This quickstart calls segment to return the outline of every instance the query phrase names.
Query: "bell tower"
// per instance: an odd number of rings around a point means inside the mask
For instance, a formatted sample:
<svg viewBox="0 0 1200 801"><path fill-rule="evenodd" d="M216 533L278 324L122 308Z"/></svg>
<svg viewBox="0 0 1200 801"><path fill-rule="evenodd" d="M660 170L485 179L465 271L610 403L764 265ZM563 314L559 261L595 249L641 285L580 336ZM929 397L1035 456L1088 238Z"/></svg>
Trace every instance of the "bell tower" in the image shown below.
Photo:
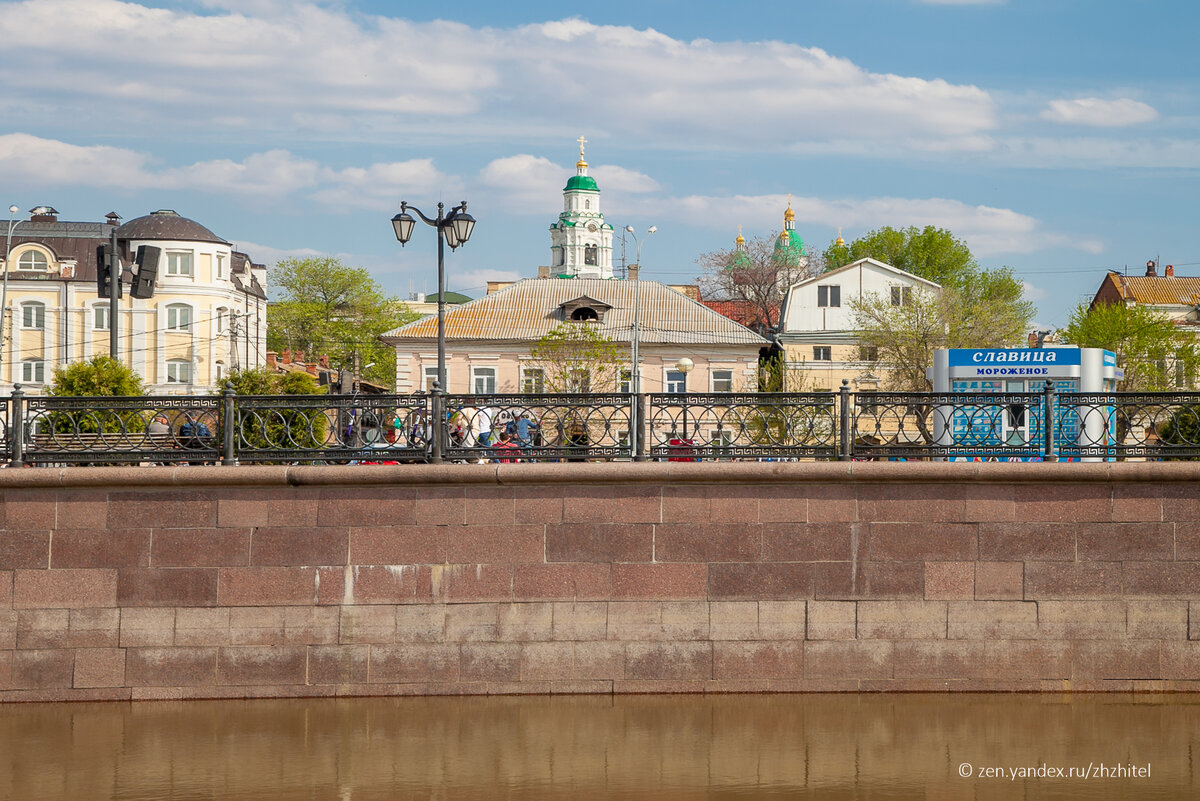
<svg viewBox="0 0 1200 801"><path fill-rule="evenodd" d="M595 179L588 175L584 149L587 140L581 136L579 141L579 158L576 165L577 174L569 179L564 189L564 207L556 223L551 225L551 275L587 278L613 278L612 257L613 228L605 221L600 209L600 192Z"/></svg>

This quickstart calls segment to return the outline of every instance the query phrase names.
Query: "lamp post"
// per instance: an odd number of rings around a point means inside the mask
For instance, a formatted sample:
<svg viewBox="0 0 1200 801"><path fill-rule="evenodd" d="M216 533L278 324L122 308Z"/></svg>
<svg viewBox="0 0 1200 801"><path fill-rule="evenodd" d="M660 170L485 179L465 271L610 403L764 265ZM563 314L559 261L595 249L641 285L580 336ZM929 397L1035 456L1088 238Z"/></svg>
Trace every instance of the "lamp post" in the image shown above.
<svg viewBox="0 0 1200 801"><path fill-rule="evenodd" d="M677 370L683 373L684 377L684 393L685 397L682 406L682 422L683 426L682 439L686 442L688 438L687 425L688 413L688 409L686 401L687 389L687 376L693 368L694 364L692 360L686 356L679 359L675 365Z"/></svg>
<svg viewBox="0 0 1200 801"><path fill-rule="evenodd" d="M435 412L440 413L440 395L447 391L445 356L445 292L444 245L449 245L452 251L469 240L476 221L467 211L467 203L464 199L460 205L452 208L448 214L444 213L444 204L439 201L436 217L431 219L414 206L402 200L400 212L391 219L397 240L404 246L411 238L416 220L408 211L415 212L420 219L438 231L438 281L437 344L438 376L434 389ZM434 437L432 462L438 463L442 462L444 421L438 419L433 427Z"/></svg>
<svg viewBox="0 0 1200 801"><path fill-rule="evenodd" d="M20 222L15 220L15 215L19 210L18 205L11 205L9 209L10 217L7 228L4 262L5 270L2 281L2 289L0 289L0 381L3 381L3 356L4 338L6 330L5 326L7 315L7 294L8 280L11 266L10 262L11 250L11 240L14 229Z"/></svg>
<svg viewBox="0 0 1200 801"><path fill-rule="evenodd" d="M633 326L631 340L631 375L630 390L635 395L640 393L639 347L640 333L639 323L640 299L640 269L641 265L640 254L642 243L637 237L633 226L627 225L624 230L635 238L636 254L636 262L638 269L634 284ZM650 226L645 236L653 235L657 230L657 226Z"/></svg>

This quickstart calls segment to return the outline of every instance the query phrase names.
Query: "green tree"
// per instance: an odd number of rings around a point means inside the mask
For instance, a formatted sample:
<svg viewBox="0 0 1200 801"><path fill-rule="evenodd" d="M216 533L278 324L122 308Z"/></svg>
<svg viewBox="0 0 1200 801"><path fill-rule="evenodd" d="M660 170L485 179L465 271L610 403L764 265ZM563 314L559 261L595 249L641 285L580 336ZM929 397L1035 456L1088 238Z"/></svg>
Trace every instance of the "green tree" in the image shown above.
<svg viewBox="0 0 1200 801"><path fill-rule="evenodd" d="M353 370L356 360L365 379L389 387L395 386L395 356L391 347L379 341L378 337L387 331L416 319L417 315L397 298L387 295L366 269L346 266L336 258L282 259L270 272L270 283L276 298L268 307L268 348L278 351L286 349L305 352L307 359L327 354L334 366Z"/></svg>
<svg viewBox="0 0 1200 801"><path fill-rule="evenodd" d="M698 281L705 299L741 301L748 308L746 325L761 335L778 328L783 298L790 286L810 274L809 261L802 246L790 247L782 246L779 236L755 237L732 250L713 251L701 255L696 261L703 271Z"/></svg>
<svg viewBox="0 0 1200 801"><path fill-rule="evenodd" d="M936 348L999 347L1014 345L1023 340L1035 312L1034 305L1023 298L1023 286L1007 267L988 270L981 268L966 245L947 230L928 226L924 229L883 227L844 245L832 244L821 254L826 271L869 257L941 285L943 291L917 290L900 305L894 305L891 297L867 296L850 304L856 315L860 344L865 352L876 354L874 365L886 372L889 389L921 392L931 387L924 376Z"/></svg>
<svg viewBox="0 0 1200 801"><path fill-rule="evenodd" d="M315 396L308 399L297 398L287 404L281 403L265 408L239 408L235 446L238 449L267 449L317 448L325 444L330 430L330 413L325 403L315 399L325 391L309 373L292 372L277 374L261 368L231 372L227 380L237 395L268 395Z"/></svg>
<svg viewBox="0 0 1200 801"><path fill-rule="evenodd" d="M542 370L544 390L548 392L585 392L600 393L617 391L623 372L628 371L628 354L621 345L607 337L593 323L568 321L559 325L536 342L530 351L530 367Z"/></svg>
<svg viewBox="0 0 1200 801"><path fill-rule="evenodd" d="M139 396L145 394L140 376L121 362L106 355L100 355L86 361L76 362L56 369L53 374L49 394L55 396Z"/></svg>
<svg viewBox="0 0 1200 801"><path fill-rule="evenodd" d="M1193 334L1179 329L1169 317L1144 306L1120 304L1099 304L1090 307L1082 303L1073 310L1067 326L1059 331L1060 340L1077 346L1102 348L1115 352L1118 367L1124 370L1126 376L1118 389L1131 392L1162 391L1192 386L1200 363L1200 352Z"/></svg>

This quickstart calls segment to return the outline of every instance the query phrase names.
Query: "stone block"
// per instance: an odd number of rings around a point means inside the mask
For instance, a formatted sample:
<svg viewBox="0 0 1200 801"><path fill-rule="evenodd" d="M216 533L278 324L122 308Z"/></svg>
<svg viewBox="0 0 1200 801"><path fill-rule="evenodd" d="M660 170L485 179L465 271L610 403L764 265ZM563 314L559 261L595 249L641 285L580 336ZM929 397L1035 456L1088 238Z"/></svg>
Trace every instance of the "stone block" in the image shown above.
<svg viewBox="0 0 1200 801"><path fill-rule="evenodd" d="M1189 602L1184 600L1161 600L1143 601L1131 600L1126 602L1126 634L1129 639L1177 640L1187 640L1189 632Z"/></svg>
<svg viewBox="0 0 1200 801"><path fill-rule="evenodd" d="M253 606L308 605L317 602L318 585L317 570L310 567L258 567L236 568L219 569L218 603L223 606Z"/></svg>
<svg viewBox="0 0 1200 801"><path fill-rule="evenodd" d="M1108 642L1088 641L1076 643L1074 650L1073 679L1086 681L1105 680L1154 680L1163 678L1159 642L1146 640L1128 640L1120 642Z"/></svg>
<svg viewBox="0 0 1200 801"><path fill-rule="evenodd" d="M123 648L155 646L169 646L174 645L176 609L169 608L125 608L120 610L119 625L119 646Z"/></svg>
<svg viewBox="0 0 1200 801"><path fill-rule="evenodd" d="M858 509L861 520L868 523L897 522L927 523L932 522L958 522L964 520L965 508L965 494L963 485L934 483L916 484L881 484L858 484Z"/></svg>
<svg viewBox="0 0 1200 801"><path fill-rule="evenodd" d="M121 610L114 608L96 608L92 609L71 609L69 615L68 646L78 648L109 648L118 646L121 616Z"/></svg>
<svg viewBox="0 0 1200 801"><path fill-rule="evenodd" d="M34 608L67 608L112 607L117 605L118 570L113 569L14 570L12 607L17 609Z"/></svg>
<svg viewBox="0 0 1200 801"><path fill-rule="evenodd" d="M317 525L321 490L316 488L300 487L290 487L286 489L269 489L267 505L268 525L273 526L293 527L312 526Z"/></svg>
<svg viewBox="0 0 1200 801"><path fill-rule="evenodd" d="M203 647L175 647L171 648L126 648L126 682L132 687L190 687L215 685L217 677L217 648Z"/></svg>
<svg viewBox="0 0 1200 801"><path fill-rule="evenodd" d="M521 658L523 646L513 643L466 643L460 646L460 681L515 682L520 680Z"/></svg>
<svg viewBox="0 0 1200 801"><path fill-rule="evenodd" d="M302 528L271 527L257 529L251 538L251 566L339 566L348 564L349 529L343 526L321 526Z"/></svg>
<svg viewBox="0 0 1200 801"><path fill-rule="evenodd" d="M630 642L625 645L625 678L635 680L683 681L694 680L711 680L713 676L713 645L707 642Z"/></svg>
<svg viewBox="0 0 1200 801"><path fill-rule="evenodd" d="M470 565L453 564L444 566L431 566L432 596L448 602L469 603L488 601L511 601L513 596L512 590L514 570L513 565L481 564Z"/></svg>
<svg viewBox="0 0 1200 801"><path fill-rule="evenodd" d="M10 569L6 571L0 571L0 611L12 608L13 572Z"/></svg>
<svg viewBox="0 0 1200 801"><path fill-rule="evenodd" d="M117 587L117 600L122 607L139 606L209 606L217 604L218 584L218 570L214 568L152 568L148 569L120 569Z"/></svg>
<svg viewBox="0 0 1200 801"><path fill-rule="evenodd" d="M124 686L126 654L122 648L80 648L75 651L72 687L77 688L119 687Z"/></svg>
<svg viewBox="0 0 1200 801"><path fill-rule="evenodd" d="M776 601L764 600L759 602L759 627L764 640L802 640L806 637L807 603L803 601Z"/></svg>
<svg viewBox="0 0 1200 801"><path fill-rule="evenodd" d="M761 679L800 678L803 674L803 652L804 646L802 642L717 642L713 644L713 679Z"/></svg>
<svg viewBox="0 0 1200 801"><path fill-rule="evenodd" d="M1065 484L1044 482L1026 485L1021 487L1021 518L1031 521L1058 522L1067 523L1108 522L1112 520L1113 501L1111 486L1108 482L1092 484Z"/></svg>
<svg viewBox="0 0 1200 801"><path fill-rule="evenodd" d="M417 604L395 606L395 641L399 643L435 643L444 641L446 634L446 607L440 604ZM465 608L464 605L457 605L453 608Z"/></svg>
<svg viewBox="0 0 1200 801"><path fill-rule="evenodd" d="M613 564L612 569L612 598L617 599L704 599L707 594L707 579L709 567L703 564Z"/></svg>
<svg viewBox="0 0 1200 801"><path fill-rule="evenodd" d="M552 600L603 600L611 597L612 590L611 565L596 563L557 563L553 564L527 564L515 566L513 580L513 598L519 601Z"/></svg>
<svg viewBox="0 0 1200 801"><path fill-rule="evenodd" d="M814 591L814 567L812 563L720 563L710 565L708 571L708 597L714 600L782 600L811 598Z"/></svg>
<svg viewBox="0 0 1200 801"><path fill-rule="evenodd" d="M1200 598L1200 562L1148 562L1126 561L1122 564L1121 583L1125 597L1159 598L1164 597L1183 597Z"/></svg>
<svg viewBox="0 0 1200 801"><path fill-rule="evenodd" d="M514 498L514 521L518 523L559 523L563 521L564 498L562 487L516 487L512 490Z"/></svg>
<svg viewBox="0 0 1200 801"><path fill-rule="evenodd" d="M64 531L68 529L85 529L102 531L107 529L108 493L104 490L78 489L63 489L56 492L56 518L53 527L56 531Z"/></svg>
<svg viewBox="0 0 1200 801"><path fill-rule="evenodd" d="M1200 560L1200 522L1193 521L1185 522L1181 521L1174 523L1175 539L1175 559L1181 561L1195 561Z"/></svg>
<svg viewBox="0 0 1200 801"><path fill-rule="evenodd" d="M804 673L806 678L819 679L873 679L888 678L892 677L893 643L889 641L840 641L810 640L804 644Z"/></svg>
<svg viewBox="0 0 1200 801"><path fill-rule="evenodd" d="M991 640L1001 639L1008 640L1034 639L1039 636L1038 603L1015 601L950 601L948 605L948 618L947 635L948 639Z"/></svg>
<svg viewBox="0 0 1200 801"><path fill-rule="evenodd" d="M545 534L545 559L549 562L638 562L647 563L653 561L653 548L654 526L650 524L599 524L587 522L546 525Z"/></svg>
<svg viewBox="0 0 1200 801"><path fill-rule="evenodd" d="M416 497L414 522L419 525L462 525L467 523L466 515L465 492L463 488L445 487L422 487ZM381 525L387 525L390 521L383 521Z"/></svg>
<svg viewBox="0 0 1200 801"><path fill-rule="evenodd" d="M370 645L310 645L307 649L307 684L312 685L356 685L365 684L369 682Z"/></svg>
<svg viewBox="0 0 1200 801"><path fill-rule="evenodd" d="M806 635L809 640L854 640L857 636L857 603L848 601L815 601L808 602Z"/></svg>
<svg viewBox="0 0 1200 801"><path fill-rule="evenodd" d="M522 645L520 653L520 681L566 680L573 678L573 656L574 644L569 642L530 642Z"/></svg>
<svg viewBox="0 0 1200 801"><path fill-rule="evenodd" d="M175 632L174 646L217 646L230 644L230 608L192 608L184 607L176 609Z"/></svg>
<svg viewBox="0 0 1200 801"><path fill-rule="evenodd" d="M154 532L150 563L156 568L175 567L205 567L246 566L250 564L251 533L249 528L214 528L210 529L165 529Z"/></svg>
<svg viewBox="0 0 1200 801"><path fill-rule="evenodd" d="M859 512L857 491L856 486L845 484L822 485L818 484L805 487L808 498L808 523L833 522L852 522L871 519L859 517Z"/></svg>
<svg viewBox="0 0 1200 801"><path fill-rule="evenodd" d="M222 528L226 527L244 529L269 525L268 505L270 497L270 490L263 488L247 488L241 489L225 488L218 499L217 514L217 525Z"/></svg>
<svg viewBox="0 0 1200 801"><path fill-rule="evenodd" d="M676 486L667 485L661 489L661 518L663 524L694 523L707 523L711 521L711 505L708 487L694 485Z"/></svg>
<svg viewBox="0 0 1200 801"><path fill-rule="evenodd" d="M1016 681L1069 679L1071 675L1074 646L1071 642L1022 640L1008 641L999 640L985 643L985 655L989 676L1004 676Z"/></svg>
<svg viewBox="0 0 1200 801"><path fill-rule="evenodd" d="M201 489L187 490L166 490L157 487L154 491L114 491L109 493L107 526L114 529L146 527L151 528L209 528L217 526L218 494L216 490Z"/></svg>
<svg viewBox="0 0 1200 801"><path fill-rule="evenodd" d="M498 640L505 642L525 642L548 641L553 639L553 604L545 602L498 604Z"/></svg>
<svg viewBox="0 0 1200 801"><path fill-rule="evenodd" d="M655 641L707 639L709 635L708 606L704 602L682 603L644 601L614 602L608 604L608 620L607 635L610 640L633 641L651 640Z"/></svg>
<svg viewBox="0 0 1200 801"><path fill-rule="evenodd" d="M50 561L50 530L30 531L9 529L0 538L0 570L11 571L17 569L48 569Z"/></svg>
<svg viewBox="0 0 1200 801"><path fill-rule="evenodd" d="M969 600L975 598L975 562L926 562L924 587L926 600Z"/></svg>
<svg viewBox="0 0 1200 801"><path fill-rule="evenodd" d="M258 647L223 647L218 649L217 683L223 685L244 685L270 687L277 685L302 685L306 683L307 673L307 646L262 646Z"/></svg>
<svg viewBox="0 0 1200 801"><path fill-rule="evenodd" d="M947 601L859 601L857 613L858 637L862 639L882 639L901 640L924 639L945 639L947 634Z"/></svg>
<svg viewBox="0 0 1200 801"><path fill-rule="evenodd" d="M759 604L753 601L713 601L709 605L710 638L715 641L739 641L764 639L759 628Z"/></svg>
<svg viewBox="0 0 1200 801"><path fill-rule="evenodd" d="M975 598L979 600L1018 600L1024 598L1024 563L1019 561L1009 562L988 562L980 561L975 564Z"/></svg>
<svg viewBox="0 0 1200 801"><path fill-rule="evenodd" d="M1071 563L1032 561L1025 564L1025 596L1026 600L1061 599L1114 599L1122 596L1122 563L1108 562Z"/></svg>
<svg viewBox="0 0 1200 801"><path fill-rule="evenodd" d="M756 523L710 523L701 525L689 524L661 524L654 527L654 559L659 562L751 562L760 561L762 554L762 526Z"/></svg>
<svg viewBox="0 0 1200 801"><path fill-rule="evenodd" d="M987 658L987 643L977 640L944 641L901 641L895 643L894 660L894 678L901 679L974 679L987 677L992 671Z"/></svg>
<svg viewBox="0 0 1200 801"><path fill-rule="evenodd" d="M1174 559L1175 544L1174 539L1174 523L1094 523L1086 526L1081 526L1078 535L1078 557L1080 561L1123 561L1132 560L1142 562L1169 561Z"/></svg>
<svg viewBox="0 0 1200 801"><path fill-rule="evenodd" d="M713 523L759 523L759 506L764 502L769 504L775 502L773 497L761 502L759 497L760 491L758 487L750 487L719 483L706 487L710 502L710 518Z"/></svg>
<svg viewBox="0 0 1200 801"><path fill-rule="evenodd" d="M1015 522L1011 523L981 523L979 529L979 559L989 561L1067 561L1076 560L1076 542L1077 526L1072 523Z"/></svg>
<svg viewBox="0 0 1200 801"><path fill-rule="evenodd" d="M343 645L356 644L388 644L395 641L397 628L396 621L396 607L383 605L366 605L364 606L343 606L340 611L340 636L338 642Z"/></svg>
<svg viewBox="0 0 1200 801"><path fill-rule="evenodd" d="M816 523L768 523L763 525L763 560L778 562L848 561L855 557L855 546L859 544L865 553L867 525L847 522Z"/></svg>
<svg viewBox="0 0 1200 801"><path fill-rule="evenodd" d="M568 523L588 523L597 520L599 510L604 510L603 520L617 524L654 524L662 522L662 511L661 490L656 486L640 486L626 485L619 488L608 486L590 486L579 484L564 486L564 521Z"/></svg>
<svg viewBox="0 0 1200 801"><path fill-rule="evenodd" d="M51 489L21 489L6 491L3 507L5 526L6 531L31 530L49 531L57 526L57 493Z"/></svg>
<svg viewBox="0 0 1200 801"><path fill-rule="evenodd" d="M355 489L340 488L320 490L316 525L322 527L368 527L394 525L410 525L416 522L418 492L413 489L390 486L375 486ZM429 490L421 489L421 496ZM462 498L460 489L458 497Z"/></svg>
<svg viewBox="0 0 1200 801"><path fill-rule="evenodd" d="M964 485L964 515L963 522L1010 522L1018 519L1017 513L1016 486L1001 484Z"/></svg>
<svg viewBox="0 0 1200 801"><path fill-rule="evenodd" d="M499 637L499 603L478 603L476 604L454 604L445 606L445 638L447 642L457 643L462 642L496 642Z"/></svg>
<svg viewBox="0 0 1200 801"><path fill-rule="evenodd" d="M150 562L150 529L89 530L74 529L52 533L50 568L97 568L148 567Z"/></svg>
<svg viewBox="0 0 1200 801"><path fill-rule="evenodd" d="M1122 640L1126 638L1127 603L1121 600L1103 601L1059 601L1045 600L1038 603L1038 620L1039 632L1043 638L1066 640Z"/></svg>
<svg viewBox="0 0 1200 801"><path fill-rule="evenodd" d="M625 677L625 643L612 641L573 642L573 654L572 677L578 680L615 680Z"/></svg>
<svg viewBox="0 0 1200 801"><path fill-rule="evenodd" d="M69 647L69 609L29 609L16 612L14 625L15 647L19 649L48 649Z"/></svg>
<svg viewBox="0 0 1200 801"><path fill-rule="evenodd" d="M978 554L978 527L974 524L938 522L886 523L871 522L869 528L869 542L868 559L879 562L888 561L910 562L915 561L974 561Z"/></svg>
<svg viewBox="0 0 1200 801"><path fill-rule="evenodd" d="M1164 495L1163 486L1156 484L1136 484L1115 482L1112 486L1112 521L1117 522L1148 522L1153 523L1163 521Z"/></svg>
<svg viewBox="0 0 1200 801"><path fill-rule="evenodd" d="M543 563L545 554L544 533L545 525L529 524L522 525L510 524L506 525L470 525L446 527L447 561L452 564L523 563Z"/></svg>
<svg viewBox="0 0 1200 801"><path fill-rule="evenodd" d="M1189 641L1181 642L1173 641L1160 643L1160 664L1163 678L1176 681L1185 680L1200 680L1200 642Z"/></svg>
<svg viewBox="0 0 1200 801"><path fill-rule="evenodd" d="M11 665L10 688L14 690L28 689L33 690L40 690L72 687L74 675L74 651L67 649L47 649L45 650L17 650L12 652Z"/></svg>
<svg viewBox="0 0 1200 801"><path fill-rule="evenodd" d="M489 487L467 486L464 493L464 506L465 518L469 524L480 523L503 526L511 526L517 523L516 512L515 492L513 487Z"/></svg>
<svg viewBox="0 0 1200 801"><path fill-rule="evenodd" d="M443 526L395 526L351 528L349 535L349 562L355 565L397 565L440 564L446 562L446 540L449 527Z"/></svg>
<svg viewBox="0 0 1200 801"><path fill-rule="evenodd" d="M459 645L448 644L413 644L373 645L370 649L370 664L369 681L374 684L423 682L446 683L459 681Z"/></svg>
<svg viewBox="0 0 1200 801"><path fill-rule="evenodd" d="M809 522L811 487L804 485L789 486L784 485L771 488L769 501L760 498L758 512L761 523L778 523L801 524Z"/></svg>
<svg viewBox="0 0 1200 801"><path fill-rule="evenodd" d="M601 602L560 602L552 604L552 636L554 640L584 641L605 640L608 635L608 604Z"/></svg>
<svg viewBox="0 0 1200 801"><path fill-rule="evenodd" d="M332 601L353 604L386 604L425 603L433 598L433 576L444 569L440 566L412 565L355 565L339 571L344 581L341 596Z"/></svg>

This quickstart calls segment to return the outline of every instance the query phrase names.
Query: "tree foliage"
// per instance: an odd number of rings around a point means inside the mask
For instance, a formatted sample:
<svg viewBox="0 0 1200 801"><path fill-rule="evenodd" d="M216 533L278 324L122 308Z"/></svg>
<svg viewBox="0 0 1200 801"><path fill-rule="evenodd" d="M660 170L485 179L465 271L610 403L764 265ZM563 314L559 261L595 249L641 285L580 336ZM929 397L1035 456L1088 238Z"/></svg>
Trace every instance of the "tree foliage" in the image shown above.
<svg viewBox="0 0 1200 801"><path fill-rule="evenodd" d="M362 371L364 379L390 387L395 385L395 357L391 347L379 341L378 337L387 331L416 319L417 315L397 298L387 295L366 269L346 266L336 258L282 259L270 272L270 282L277 299L268 306L268 348L278 351L286 349L305 352L306 358L315 360L318 355L328 355L333 366L353 370L356 354L360 367L374 363Z"/></svg>
<svg viewBox="0 0 1200 801"><path fill-rule="evenodd" d="M89 360L69 364L54 370L49 394L55 396L139 396L144 394L141 377L129 367L107 355L98 355Z"/></svg>
<svg viewBox="0 0 1200 801"><path fill-rule="evenodd" d="M299 405L287 407L281 404L278 408L246 410L239 410L235 447L266 448L315 448L325 444L330 428L328 413L324 407ZM298 372L274 373L261 368L231 372L227 380L237 395L322 395L325 390L311 374Z"/></svg>
<svg viewBox="0 0 1200 801"><path fill-rule="evenodd" d="M850 304L856 315L860 344L866 352L875 352L874 365L886 373L889 389L922 392L930 387L924 373L931 364L935 348L1005 347L1022 342L1035 312L1033 304L1023 299L1023 286L1007 267L987 270L980 267L964 242L954 237L950 231L929 226L923 229L912 227L905 229L881 228L843 245L831 244L821 256L827 271L868 256L941 285L942 291L915 289L908 304L894 306L890 297L868 296Z"/></svg>
<svg viewBox="0 0 1200 801"><path fill-rule="evenodd" d="M762 335L779 327L782 302L789 287L811 274L807 258L797 258L794 253L777 247L778 235L767 237L757 237L747 241L744 249L712 251L701 255L697 260L703 272L698 279L703 297L716 300L730 300L741 301L748 305L752 313L751 328Z"/></svg>
<svg viewBox="0 0 1200 801"><path fill-rule="evenodd" d="M1200 353L1193 335L1178 328L1170 318L1147 307L1120 303L1090 306L1081 303L1073 311L1067 326L1058 332L1062 341L1082 347L1097 347L1113 351L1117 358L1117 366L1125 370L1125 378L1118 388L1123 391L1163 391L1192 385L1200 363Z"/></svg>
<svg viewBox="0 0 1200 801"><path fill-rule="evenodd" d="M530 352L530 366L542 370L545 392L613 392L619 388L622 372L628 369L628 354L620 344L608 338L594 323L565 321L536 342Z"/></svg>

